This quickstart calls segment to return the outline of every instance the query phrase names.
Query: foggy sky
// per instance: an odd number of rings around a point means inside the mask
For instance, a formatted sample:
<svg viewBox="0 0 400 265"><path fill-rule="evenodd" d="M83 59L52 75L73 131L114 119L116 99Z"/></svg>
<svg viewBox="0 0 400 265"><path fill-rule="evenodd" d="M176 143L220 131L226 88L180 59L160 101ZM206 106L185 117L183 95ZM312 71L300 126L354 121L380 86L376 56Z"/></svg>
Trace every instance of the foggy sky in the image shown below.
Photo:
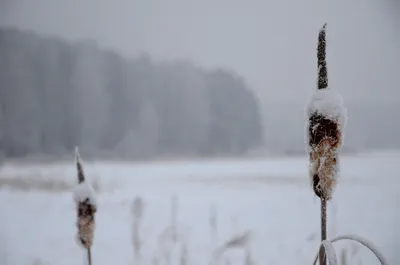
<svg viewBox="0 0 400 265"><path fill-rule="evenodd" d="M58 35L70 40L89 38L97 40L101 46L110 47L130 56L134 56L141 52L148 52L156 59L171 59L182 58L191 59L205 67L225 66L238 71L259 94L261 102L287 102L303 104L309 90L315 87L316 57L315 53L318 28L326 21L328 22L328 63L331 85L339 88L346 100L379 100L383 105L396 99L398 94L395 85L400 59L399 52L394 49L400 45L399 35L392 18L382 1L364 0L343 0L331 1L309 0L245 0L99 0L15 0L5 2L0 21L1 25L15 25L23 29L32 29L48 35Z"/></svg>

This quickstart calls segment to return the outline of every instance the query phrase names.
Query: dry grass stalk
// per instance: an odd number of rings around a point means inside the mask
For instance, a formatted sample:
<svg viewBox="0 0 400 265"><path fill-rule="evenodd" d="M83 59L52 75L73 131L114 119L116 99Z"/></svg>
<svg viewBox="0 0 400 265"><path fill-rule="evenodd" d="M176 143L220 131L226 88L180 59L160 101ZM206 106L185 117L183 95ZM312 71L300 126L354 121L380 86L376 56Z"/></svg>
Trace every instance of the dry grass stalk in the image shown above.
<svg viewBox="0 0 400 265"><path fill-rule="evenodd" d="M171 225L169 225L164 229L162 230L158 237L158 250L160 257L163 261L163 263L167 264L168 265L172 263L171 258L174 245L173 236L173 232L171 228Z"/></svg>
<svg viewBox="0 0 400 265"><path fill-rule="evenodd" d="M358 243L362 245L371 251L377 258L381 265L386 265L390 264L386 261L386 259L381 252L377 250L377 249L372 243L367 240L355 235L344 235L333 238L334 239L324 241L323 243L329 242L331 245L336 242L344 240L350 240ZM316 264L319 256L318 252L314 260L314 265ZM332 247L333 251L334 253L333 245Z"/></svg>
<svg viewBox="0 0 400 265"><path fill-rule="evenodd" d="M347 265L347 263L348 257L347 259L348 253L346 249L342 249L340 256L340 260L341 260L340 264L343 265Z"/></svg>
<svg viewBox="0 0 400 265"><path fill-rule="evenodd" d="M228 258L226 258L224 262L225 265L231 265L232 263L230 259Z"/></svg>
<svg viewBox="0 0 400 265"><path fill-rule="evenodd" d="M180 265L188 265L188 250L187 245L186 243L182 243L181 248L180 255L180 259L179 261Z"/></svg>
<svg viewBox="0 0 400 265"><path fill-rule="evenodd" d="M172 255L171 250L167 250L169 251L165 251L164 254L165 264L167 265L171 265L172 263L172 259L171 261Z"/></svg>
<svg viewBox="0 0 400 265"><path fill-rule="evenodd" d="M352 246L351 249L343 248L340 250L339 255L340 265L346 265L355 264L356 256L357 256L358 248ZM359 262L361 262L360 260Z"/></svg>
<svg viewBox="0 0 400 265"><path fill-rule="evenodd" d="M250 249L247 248L246 251L245 256L244 265L255 265L255 263L251 254Z"/></svg>
<svg viewBox="0 0 400 265"><path fill-rule="evenodd" d="M135 260L137 265L140 264L141 254L141 249L142 245L140 235L140 227L141 221L143 214L143 209L144 207L142 199L140 197L136 197L133 202L132 205L131 211L133 219L132 230L132 243L134 252Z"/></svg>
<svg viewBox="0 0 400 265"><path fill-rule="evenodd" d="M337 258L335 250L331 242L327 240L324 240L321 242L320 249L324 249L323 253L325 253L324 259L327 259L329 265L337 265ZM319 256L321 259L321 250L318 252L320 253Z"/></svg>
<svg viewBox="0 0 400 265"><path fill-rule="evenodd" d="M76 163L77 171L78 185L74 192L74 199L76 204L77 210L77 215L78 241L83 248L87 249L87 253L88 263L90 265L92 264L91 253L91 247L93 243L95 224L95 215L97 208L93 189L87 179L85 179L83 168L78 148L76 148Z"/></svg>
<svg viewBox="0 0 400 265"><path fill-rule="evenodd" d="M211 253L215 253L218 245L218 227L217 210L215 204L211 204L209 210L209 217L210 237L210 241ZM215 265L219 263L218 257L215 255L211 255L210 265Z"/></svg>
<svg viewBox="0 0 400 265"><path fill-rule="evenodd" d="M210 206L209 224L210 228L210 235L211 243L217 243L218 241L218 226L217 211L215 206L214 204Z"/></svg>
<svg viewBox="0 0 400 265"><path fill-rule="evenodd" d="M176 194L174 194L171 198L171 224L172 242L175 244L177 242L178 238L178 234L177 230L178 230L177 224L178 214L178 206L179 208L178 202L178 198Z"/></svg>
<svg viewBox="0 0 400 265"><path fill-rule="evenodd" d="M152 260L151 264L154 265L159 265L159 259L156 255Z"/></svg>
<svg viewBox="0 0 400 265"><path fill-rule="evenodd" d="M234 236L228 240L220 247L215 251L215 255L216 257L220 257L226 250L230 249L239 248L243 248L247 247L248 243L250 239L251 231L244 231L246 232Z"/></svg>
<svg viewBox="0 0 400 265"><path fill-rule="evenodd" d="M162 259L162 263L169 265L172 263L172 255L173 249L177 242L184 240L182 235L178 229L178 224L177 220L178 214L178 198L176 194L171 196L170 219L170 224L166 228L162 230L158 237L158 246L159 258L158 263Z"/></svg>

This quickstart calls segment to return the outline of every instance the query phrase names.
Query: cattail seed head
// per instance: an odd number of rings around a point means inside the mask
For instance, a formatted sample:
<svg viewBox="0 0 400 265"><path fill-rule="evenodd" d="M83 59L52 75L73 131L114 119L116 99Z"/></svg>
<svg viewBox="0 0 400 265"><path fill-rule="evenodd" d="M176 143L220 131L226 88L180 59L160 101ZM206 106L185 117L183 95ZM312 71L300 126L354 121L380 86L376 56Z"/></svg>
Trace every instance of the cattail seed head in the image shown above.
<svg viewBox="0 0 400 265"><path fill-rule="evenodd" d="M87 200L79 203L77 209L78 214L77 217L78 223L77 221L78 233L79 243L86 249L91 247L93 243L94 232L95 226L95 222L94 215L95 217L96 208Z"/></svg>
<svg viewBox="0 0 400 265"><path fill-rule="evenodd" d="M318 60L318 86L307 106L306 121L306 149L309 156L309 169L310 181L315 194L322 199L328 200L332 198L332 193L337 181L339 173L339 155L341 147L343 143L343 132L347 119L347 112L343 105L342 97L334 90L328 87L327 69L326 65L325 54L326 42L325 38L326 24L324 24L319 33L317 54Z"/></svg>
<svg viewBox="0 0 400 265"><path fill-rule="evenodd" d="M97 206L95 198L94 190L87 180L84 175L81 159L77 147L76 149L76 163L77 171L78 185L75 189L74 194L74 199L76 204L77 212L77 224L78 232L77 236L78 242L82 246L87 249L91 247L93 243L94 232L95 226L95 214L97 210Z"/></svg>

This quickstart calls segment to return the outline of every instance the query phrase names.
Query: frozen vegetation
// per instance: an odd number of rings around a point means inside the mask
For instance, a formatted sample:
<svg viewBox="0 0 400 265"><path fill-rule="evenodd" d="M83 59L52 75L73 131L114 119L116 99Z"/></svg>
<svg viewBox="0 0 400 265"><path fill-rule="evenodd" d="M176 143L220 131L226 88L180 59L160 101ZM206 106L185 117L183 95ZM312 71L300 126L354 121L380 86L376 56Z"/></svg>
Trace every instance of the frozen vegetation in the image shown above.
<svg viewBox="0 0 400 265"><path fill-rule="evenodd" d="M319 246L319 202L310 190L306 157L239 160L221 160L193 162L136 163L85 162L85 173L90 176L97 195L99 210L96 215L96 228L92 256L94 265L111 264L135 264L134 237L140 245L140 263L144 265L163 264L181 264L200 265L215 262L219 264L244 264L250 260L256 264L311 264ZM85 252L76 244L75 203L71 198L76 182L76 168L72 160L70 163L57 163L45 165L25 165L5 164L0 173L0 208L2 212L2 224L0 228L0 264L5 265L47 264L52 265L83 264ZM328 239L340 234L357 234L372 241L393 265L400 262L395 243L400 234L399 228L400 212L397 206L400 196L398 191L400 154L396 152L381 152L342 157L341 181L332 200L328 204ZM358 244L349 242L339 242L335 244L339 262L346 255L349 264L375 265L379 263L373 255ZM143 204L138 229L134 229L133 203L138 197Z"/></svg>

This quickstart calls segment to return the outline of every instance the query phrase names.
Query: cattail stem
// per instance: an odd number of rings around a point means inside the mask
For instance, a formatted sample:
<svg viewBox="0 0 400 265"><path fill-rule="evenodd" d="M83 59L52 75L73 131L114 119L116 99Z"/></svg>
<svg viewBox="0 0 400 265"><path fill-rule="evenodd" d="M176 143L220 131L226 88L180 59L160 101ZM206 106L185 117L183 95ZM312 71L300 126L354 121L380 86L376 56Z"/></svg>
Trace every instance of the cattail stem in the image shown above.
<svg viewBox="0 0 400 265"><path fill-rule="evenodd" d="M92 265L91 252L91 248L87 248L87 253L88 265Z"/></svg>
<svg viewBox="0 0 400 265"><path fill-rule="evenodd" d="M326 199L321 198L321 242L327 239L327 203ZM324 248L320 248L319 257L320 265L326 265L326 255L325 250Z"/></svg>

